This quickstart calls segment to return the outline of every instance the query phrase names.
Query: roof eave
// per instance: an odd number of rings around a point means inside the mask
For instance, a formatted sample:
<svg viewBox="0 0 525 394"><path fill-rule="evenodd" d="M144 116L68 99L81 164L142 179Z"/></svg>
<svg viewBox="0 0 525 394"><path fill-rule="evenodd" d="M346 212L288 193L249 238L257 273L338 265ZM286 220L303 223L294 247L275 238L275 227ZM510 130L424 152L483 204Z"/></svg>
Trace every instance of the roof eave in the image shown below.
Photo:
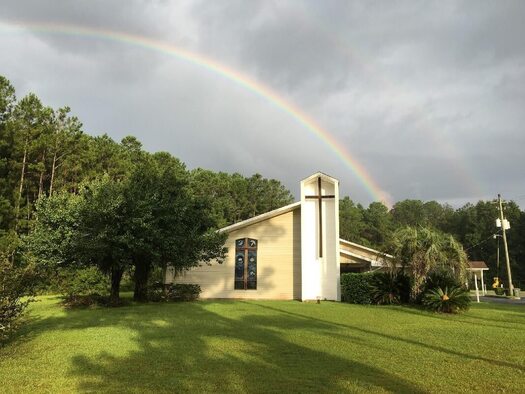
<svg viewBox="0 0 525 394"><path fill-rule="evenodd" d="M222 228L217 231L222 232L228 233L262 221L267 220L272 218L292 211L300 207L301 202L299 201L277 209L259 215L233 224Z"/></svg>

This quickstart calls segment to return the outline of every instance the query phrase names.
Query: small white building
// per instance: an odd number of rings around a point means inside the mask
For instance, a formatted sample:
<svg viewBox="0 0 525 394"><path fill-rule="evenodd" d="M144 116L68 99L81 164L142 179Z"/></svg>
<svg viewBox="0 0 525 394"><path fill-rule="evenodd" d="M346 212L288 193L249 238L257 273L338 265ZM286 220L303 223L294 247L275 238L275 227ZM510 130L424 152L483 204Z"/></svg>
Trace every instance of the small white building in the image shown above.
<svg viewBox="0 0 525 394"><path fill-rule="evenodd" d="M167 270L166 283L198 283L202 288L201 298L257 299L340 300L340 284L341 260L347 272L353 264L356 268L368 263L369 269L380 266L384 257L377 251L339 238L339 180L319 172L301 181L301 201L223 228L219 231L229 234L226 243L228 250L227 259L221 264L214 262L196 267L176 275L172 270Z"/></svg>
<svg viewBox="0 0 525 394"><path fill-rule="evenodd" d="M478 293L478 278L481 283L481 291L482 295L486 295L487 292L486 287L484 280L484 272L490 270L484 261L468 261L468 270L472 277L474 283L474 287ZM468 281L467 286L468 288Z"/></svg>

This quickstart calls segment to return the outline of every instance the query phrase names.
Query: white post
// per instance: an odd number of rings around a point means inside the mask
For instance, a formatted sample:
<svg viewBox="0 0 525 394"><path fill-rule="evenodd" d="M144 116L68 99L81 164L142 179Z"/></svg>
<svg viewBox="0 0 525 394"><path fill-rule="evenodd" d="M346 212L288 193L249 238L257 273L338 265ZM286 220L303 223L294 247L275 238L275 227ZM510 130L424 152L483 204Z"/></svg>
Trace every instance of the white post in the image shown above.
<svg viewBox="0 0 525 394"><path fill-rule="evenodd" d="M482 269L481 272L481 283L482 291L482 295L486 295L485 287L484 282L484 274Z"/></svg>
<svg viewBox="0 0 525 394"><path fill-rule="evenodd" d="M477 281L477 274L474 274L475 283L476 297L478 303L480 302L479 295L479 293Z"/></svg>

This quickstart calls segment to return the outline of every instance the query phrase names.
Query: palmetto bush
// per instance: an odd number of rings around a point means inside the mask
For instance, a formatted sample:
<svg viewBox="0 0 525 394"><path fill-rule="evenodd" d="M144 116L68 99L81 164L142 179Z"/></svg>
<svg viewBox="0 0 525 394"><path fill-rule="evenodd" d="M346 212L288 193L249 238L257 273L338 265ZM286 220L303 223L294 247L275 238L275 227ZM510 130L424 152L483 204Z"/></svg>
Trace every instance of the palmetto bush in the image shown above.
<svg viewBox="0 0 525 394"><path fill-rule="evenodd" d="M468 290L460 287L453 287L449 290L447 286L444 290L440 287L434 289L428 290L423 299L423 305L432 311L446 313L456 313L467 310L470 306L471 301Z"/></svg>
<svg viewBox="0 0 525 394"><path fill-rule="evenodd" d="M404 303L408 302L410 291L410 281L408 277L402 273L398 272L396 273L382 272L380 273L375 273L371 282L371 299L373 303L384 305L388 305Z"/></svg>
<svg viewBox="0 0 525 394"><path fill-rule="evenodd" d="M399 264L411 278L411 301L417 303L421 302L421 297L429 287L425 285L430 275L434 273L447 271L459 283L464 283L468 266L466 254L461 244L450 235L431 228L419 227L405 227L396 231L389 249L394 258L392 261L394 269ZM443 286L442 276L437 286Z"/></svg>

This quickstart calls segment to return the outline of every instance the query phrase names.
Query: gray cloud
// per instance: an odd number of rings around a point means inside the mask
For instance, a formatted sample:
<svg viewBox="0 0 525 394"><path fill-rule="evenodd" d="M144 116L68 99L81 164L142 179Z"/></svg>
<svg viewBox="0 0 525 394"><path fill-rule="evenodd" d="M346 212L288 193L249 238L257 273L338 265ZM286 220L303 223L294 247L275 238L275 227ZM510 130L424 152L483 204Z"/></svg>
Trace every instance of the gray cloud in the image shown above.
<svg viewBox="0 0 525 394"><path fill-rule="evenodd" d="M73 25L140 35L204 55L261 82L298 107L334 137L338 144L360 161L384 191L395 199L416 198L458 202L492 197L499 192L525 205L524 155L525 49L521 41L525 34L525 3L519 1L489 2L448 1L417 3L411 1L375 2L305 1L301 2L243 1L155 1L23 1L0 2L0 22L39 22ZM319 169L341 179L342 192L365 204L372 198L358 177L328 146L285 111L250 91L202 67L136 45L98 38L7 29L1 27L0 50L3 55L0 71L14 83L20 96L32 89L50 106L70 105L84 123L86 131L93 134L106 132L118 140L129 133L138 136L149 150L168 150L191 166L249 174L256 172L283 180L289 188L298 193L298 180Z"/></svg>

